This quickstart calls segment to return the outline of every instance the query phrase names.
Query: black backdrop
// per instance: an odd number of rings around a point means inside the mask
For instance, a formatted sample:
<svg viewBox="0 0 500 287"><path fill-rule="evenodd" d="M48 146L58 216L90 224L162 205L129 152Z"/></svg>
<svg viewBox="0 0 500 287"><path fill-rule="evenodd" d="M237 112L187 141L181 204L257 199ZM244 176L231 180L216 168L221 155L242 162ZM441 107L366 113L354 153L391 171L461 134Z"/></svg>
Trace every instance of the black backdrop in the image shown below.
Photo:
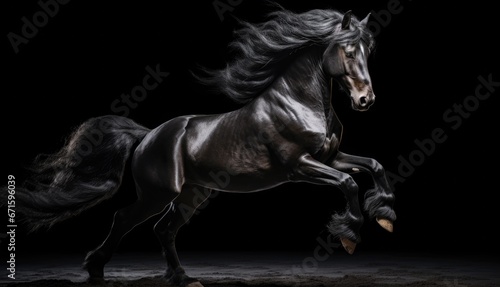
<svg viewBox="0 0 500 287"><path fill-rule="evenodd" d="M312 0L308 1L279 1L284 7L298 12L318 8L333 8L342 11L352 10L360 18L372 10L380 17L373 17L371 27L377 34L377 50L368 63L378 101L367 113L352 112L346 95L339 92L334 96L334 105L345 127L341 149L346 152L376 158L390 173L396 189L396 211L399 217L393 234L388 234L373 222L365 222L359 250L404 251L458 254L473 252L499 253L497 197L498 121L496 113L500 86L482 87L479 92L491 92L489 99L476 99L476 87L485 81L500 82L498 55L498 23L492 4L473 3L435 6L421 1L328 1ZM23 1L23 6L13 2L3 4L4 36L2 102L3 175L14 174L19 180L27 176L23 169L38 153L54 152L61 146L71 129L88 118L106 114L120 114L112 103L141 83L148 65L170 74L129 112L129 117L150 128L178 115L227 112L239 106L220 95L209 94L191 78L189 71L201 65L213 68L223 67L230 58L227 46L238 23L234 17L249 21L261 21L269 10L264 1L142 1L108 4L84 1L69 1L46 19L36 18L41 27L23 42L10 43L13 33L23 37L23 16L30 21L42 8L37 1ZM251 194L219 194L179 233L178 247L182 250L270 251L314 250L317 236L326 237L325 226L333 212L342 210L344 202L341 192L332 188L301 184L287 184L269 191ZM132 182L124 181L122 195L54 228L50 231L29 236L18 235L18 252L83 252L96 246L106 236L114 209L127 203L133 198ZM152 251L160 249L151 228L155 220L151 220L128 235L120 247L121 251ZM436 143L432 150L422 151L416 141L428 143L437 128L441 130L447 140ZM370 187L369 177L356 175L362 190ZM460 113L456 104L464 106L465 112Z"/></svg>

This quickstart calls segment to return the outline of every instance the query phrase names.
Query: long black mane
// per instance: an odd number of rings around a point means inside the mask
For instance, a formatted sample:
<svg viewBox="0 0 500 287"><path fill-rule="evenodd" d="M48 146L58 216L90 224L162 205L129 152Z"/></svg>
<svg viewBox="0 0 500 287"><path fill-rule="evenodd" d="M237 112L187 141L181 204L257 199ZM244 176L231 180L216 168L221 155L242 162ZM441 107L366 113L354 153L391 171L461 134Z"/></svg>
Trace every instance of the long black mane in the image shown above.
<svg viewBox="0 0 500 287"><path fill-rule="evenodd" d="M343 15L337 11L329 9L317 9L302 13L295 13L281 8L269 14L266 22L256 24L240 21L242 27L234 32L235 38L229 45L236 53L235 58L227 64L225 68L220 70L214 70L204 69L208 76L198 78L202 83L212 86L216 91L225 95L238 103L245 103L257 96L274 81L290 56L300 49L314 45L325 46L335 41L340 44L350 43L355 44L362 40L372 49L374 42L370 31L363 26L358 19L352 17L350 30L340 30L340 25Z"/></svg>

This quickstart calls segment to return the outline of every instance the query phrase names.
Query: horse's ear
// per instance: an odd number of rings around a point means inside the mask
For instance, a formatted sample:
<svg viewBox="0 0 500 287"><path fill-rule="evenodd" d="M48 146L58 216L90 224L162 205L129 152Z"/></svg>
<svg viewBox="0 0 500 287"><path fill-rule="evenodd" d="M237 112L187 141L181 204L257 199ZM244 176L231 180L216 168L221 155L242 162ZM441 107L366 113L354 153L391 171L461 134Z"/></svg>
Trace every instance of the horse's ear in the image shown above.
<svg viewBox="0 0 500 287"><path fill-rule="evenodd" d="M369 14L359 23L363 26L366 27L369 21L369 19L371 15L371 13L367 13Z"/></svg>
<svg viewBox="0 0 500 287"><path fill-rule="evenodd" d="M352 11L350 10L344 14L342 21L342 29L344 30L349 29L349 28L351 21Z"/></svg>

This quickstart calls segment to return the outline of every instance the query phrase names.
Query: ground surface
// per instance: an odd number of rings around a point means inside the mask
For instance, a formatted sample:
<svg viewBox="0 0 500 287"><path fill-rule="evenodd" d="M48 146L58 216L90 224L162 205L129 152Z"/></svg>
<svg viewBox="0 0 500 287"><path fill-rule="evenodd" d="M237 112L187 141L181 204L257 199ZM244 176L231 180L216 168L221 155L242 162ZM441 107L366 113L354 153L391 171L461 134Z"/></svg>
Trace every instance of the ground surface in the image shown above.
<svg viewBox="0 0 500 287"><path fill-rule="evenodd" d="M327 256L313 258L313 254L223 253L183 254L184 267L190 276L198 278L206 286L376 286L445 286L449 287L482 286L500 286L500 262L492 258L487 259L472 256L464 257L441 257L418 255L356 254L352 256L334 253ZM0 286L20 287L29 286L55 286L76 286L81 287L92 286L85 282L87 273L80 268L82 258L78 255L67 256L38 256L17 263L15 281L5 277L0 280ZM104 286L116 287L155 286L170 286L161 278L165 265L159 254L117 254L105 269L106 279Z"/></svg>

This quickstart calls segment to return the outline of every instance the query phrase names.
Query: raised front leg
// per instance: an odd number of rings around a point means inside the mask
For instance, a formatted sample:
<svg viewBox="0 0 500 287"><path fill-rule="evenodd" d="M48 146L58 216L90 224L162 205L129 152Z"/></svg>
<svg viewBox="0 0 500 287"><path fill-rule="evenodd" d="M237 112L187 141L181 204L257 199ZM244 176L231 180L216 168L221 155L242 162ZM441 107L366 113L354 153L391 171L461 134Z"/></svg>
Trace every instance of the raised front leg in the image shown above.
<svg viewBox="0 0 500 287"><path fill-rule="evenodd" d="M336 214L332 216L332 220L328 226L329 231L337 238L339 238L347 252L352 254L357 244L360 240L359 232L363 222L363 218L359 204L358 197L358 186L350 175L344 172L339 171L316 160L308 154L300 157L292 175L290 178L292 181L303 182L307 182L315 184L326 184L334 186L342 190L347 201L346 210L344 214Z"/></svg>
<svg viewBox="0 0 500 287"><path fill-rule="evenodd" d="M372 177L374 182L374 188L367 191L365 195L364 209L368 212L370 218L375 218L380 225L389 232L393 232L393 223L396 219L396 215L393 209L394 199L394 195L386 177L384 169L381 164L374 159L351 155L340 152L338 153L331 163L331 167L347 173L355 173L361 171L369 173Z"/></svg>

